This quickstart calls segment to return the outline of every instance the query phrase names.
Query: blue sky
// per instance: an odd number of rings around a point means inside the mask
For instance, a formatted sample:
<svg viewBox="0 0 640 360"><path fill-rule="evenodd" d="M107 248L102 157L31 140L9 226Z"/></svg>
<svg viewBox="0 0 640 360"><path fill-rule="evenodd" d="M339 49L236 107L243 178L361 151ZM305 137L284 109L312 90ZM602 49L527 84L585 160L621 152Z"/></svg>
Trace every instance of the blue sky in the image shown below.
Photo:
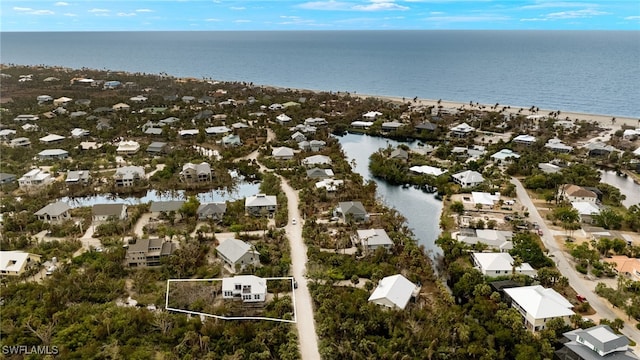
<svg viewBox="0 0 640 360"><path fill-rule="evenodd" d="M640 0L565 1L537 0L317 0L304 1L284 0L254 0L246 1L224 0L76 0L55 1L1 0L0 5L0 31L103 31L198 30L350 30L487 29L620 30L640 30Z"/></svg>

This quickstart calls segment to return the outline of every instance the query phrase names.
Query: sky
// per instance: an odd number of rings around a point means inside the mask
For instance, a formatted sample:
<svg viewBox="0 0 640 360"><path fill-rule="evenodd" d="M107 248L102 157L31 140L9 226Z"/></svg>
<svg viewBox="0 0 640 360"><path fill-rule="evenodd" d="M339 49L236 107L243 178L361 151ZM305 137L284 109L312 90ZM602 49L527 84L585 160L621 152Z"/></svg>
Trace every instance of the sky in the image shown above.
<svg viewBox="0 0 640 360"><path fill-rule="evenodd" d="M1 0L0 5L0 31L195 31L296 30L431 30L454 29L477 30L640 30L640 0L605 0L591 1L569 0L336 0L250 0L246 1L228 0L74 0L57 1Z"/></svg>

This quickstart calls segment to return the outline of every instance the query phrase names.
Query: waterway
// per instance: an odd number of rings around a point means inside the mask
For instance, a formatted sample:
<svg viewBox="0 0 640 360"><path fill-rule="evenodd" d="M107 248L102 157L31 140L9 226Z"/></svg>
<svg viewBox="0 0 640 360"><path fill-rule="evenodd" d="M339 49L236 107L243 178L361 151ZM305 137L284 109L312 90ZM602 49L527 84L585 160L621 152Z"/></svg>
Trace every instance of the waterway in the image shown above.
<svg viewBox="0 0 640 360"><path fill-rule="evenodd" d="M606 183L615 187L619 189L622 194L626 196L626 199L622 201L623 205L628 208L633 205L640 205L640 185L636 184L630 177L625 177L617 175L615 171L601 171L601 182Z"/></svg>
<svg viewBox="0 0 640 360"><path fill-rule="evenodd" d="M365 181L370 180L377 184L377 195L388 207L395 208L406 218L408 225L412 230L419 244L424 246L427 251L434 257L442 254L441 249L434 243L441 232L439 225L442 206L442 202L435 199L434 194L429 194L417 189L391 185L372 176L368 168L370 155L380 149L389 146L395 147L401 143L393 140L365 135L352 134L337 137L349 162L356 161L353 170L361 175ZM416 147L418 142L404 143L410 147Z"/></svg>

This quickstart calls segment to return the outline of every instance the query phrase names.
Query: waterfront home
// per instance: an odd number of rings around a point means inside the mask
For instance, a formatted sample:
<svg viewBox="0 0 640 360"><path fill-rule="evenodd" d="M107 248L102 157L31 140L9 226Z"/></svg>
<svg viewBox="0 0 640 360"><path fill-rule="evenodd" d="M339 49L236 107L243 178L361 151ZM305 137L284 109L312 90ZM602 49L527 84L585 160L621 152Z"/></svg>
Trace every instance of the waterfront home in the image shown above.
<svg viewBox="0 0 640 360"><path fill-rule="evenodd" d="M551 163L538 163L538 168L544 173L548 174L557 173L561 171L563 169L559 166Z"/></svg>
<svg viewBox="0 0 640 360"><path fill-rule="evenodd" d="M277 123L281 125L283 125L287 124L292 121L292 118L283 113L279 115L275 118Z"/></svg>
<svg viewBox="0 0 640 360"><path fill-rule="evenodd" d="M140 180L145 178L145 172L143 167L137 166L124 166L116 169L114 176L115 187L131 187Z"/></svg>
<svg viewBox="0 0 640 360"><path fill-rule="evenodd" d="M548 149L555 152L560 153L569 153L573 151L573 147L565 144L559 139L555 138L553 138L548 140L548 141L544 146Z"/></svg>
<svg viewBox="0 0 640 360"><path fill-rule="evenodd" d="M571 184L565 184L560 186L558 195L562 198L570 202L589 202L594 204L598 201L598 197L596 193L583 187L577 185Z"/></svg>
<svg viewBox="0 0 640 360"><path fill-rule="evenodd" d="M272 149L272 157L278 160L291 160L294 155L294 150L288 147L277 147Z"/></svg>
<svg viewBox="0 0 640 360"><path fill-rule="evenodd" d="M336 208L333 213L334 216L341 217L343 221L347 222L349 219L353 219L355 221L366 221L369 217L367 212L363 204L359 201L349 201L345 202L340 202Z"/></svg>
<svg viewBox="0 0 640 360"><path fill-rule="evenodd" d="M241 272L248 266L260 266L259 254L250 243L231 238L230 239L222 240L219 246L216 247L216 252L219 258L221 258L230 271L234 273L237 272Z"/></svg>
<svg viewBox="0 0 640 360"><path fill-rule="evenodd" d="M472 201L475 206L479 204L483 206L488 206L490 209L500 201L500 193L491 194L486 192L472 192Z"/></svg>
<svg viewBox="0 0 640 360"><path fill-rule="evenodd" d="M480 185L484 180L481 174L475 171L468 170L452 175L452 180L456 183L460 185L464 188L474 187Z"/></svg>
<svg viewBox="0 0 640 360"><path fill-rule="evenodd" d="M20 276L26 271L40 263L41 259L41 256L36 254L31 254L23 251L16 250L12 251L0 251L0 276Z"/></svg>
<svg viewBox="0 0 640 360"><path fill-rule="evenodd" d="M66 137L55 134L49 134L39 139L40 142L42 143L49 144L61 141L65 139L65 138Z"/></svg>
<svg viewBox="0 0 640 360"><path fill-rule="evenodd" d="M129 111L131 106L125 103L118 103L114 105L113 104L112 109L115 111Z"/></svg>
<svg viewBox="0 0 640 360"><path fill-rule="evenodd" d="M456 236L457 240L469 245L473 246L473 245L482 243L488 247L488 249L504 252L513 249L513 245L512 241L513 236L513 232L509 231L504 231L492 229L480 229L462 228Z"/></svg>
<svg viewBox="0 0 640 360"><path fill-rule="evenodd" d="M460 124L455 126L450 129L451 133L451 136L456 137L463 138L468 136L474 132L475 128L471 126L466 123L462 123Z"/></svg>
<svg viewBox="0 0 640 360"><path fill-rule="evenodd" d="M308 118L304 120L304 125L308 127L317 127L327 125L328 123L325 118L321 118L317 117L318 118Z"/></svg>
<svg viewBox="0 0 640 360"><path fill-rule="evenodd" d="M70 208L71 209L67 203L60 201L56 201L58 202L48 204L44 207L33 214L41 220L48 223L59 223L72 218L69 212Z"/></svg>
<svg viewBox="0 0 640 360"><path fill-rule="evenodd" d="M65 182L68 185L78 185L76 184L84 185L89 184L91 178L89 170L68 170Z"/></svg>
<svg viewBox="0 0 640 360"><path fill-rule="evenodd" d="M4 173L0 173L0 185L2 185L12 183L16 181L17 177L15 174Z"/></svg>
<svg viewBox="0 0 640 360"><path fill-rule="evenodd" d="M68 158L69 154L68 151L61 149L47 149L38 153L38 159L41 160L60 160Z"/></svg>
<svg viewBox="0 0 640 360"><path fill-rule="evenodd" d="M522 134L517 136L512 139L512 142L519 145L529 146L533 145L536 141L536 137L526 134Z"/></svg>
<svg viewBox="0 0 640 360"><path fill-rule="evenodd" d="M302 164L308 166L314 166L326 164L331 164L331 158L327 156L323 155L313 155L302 160Z"/></svg>
<svg viewBox="0 0 640 360"><path fill-rule="evenodd" d="M419 291L419 287L400 274L389 276L382 278L373 292L368 299L369 302L392 309L404 310L408 304L412 297L416 297Z"/></svg>
<svg viewBox="0 0 640 360"><path fill-rule="evenodd" d="M153 155L157 155L162 154L167 152L168 147L167 143L163 142L153 142L147 147L146 152L149 154Z"/></svg>
<svg viewBox="0 0 640 360"><path fill-rule="evenodd" d="M563 333L565 339L563 346L555 352L555 358L559 360L639 360L638 356L629 348L630 341L626 336L616 333L607 325L599 325L584 329L577 329Z"/></svg>
<svg viewBox="0 0 640 360"><path fill-rule="evenodd" d="M393 150L389 156L390 159L395 159L399 160L406 161L408 160L409 156L408 152L406 150L399 148L397 148Z"/></svg>
<svg viewBox="0 0 640 360"><path fill-rule="evenodd" d="M13 120L16 121L21 121L19 122L26 121L35 121L39 120L39 117L36 115L24 114L16 116Z"/></svg>
<svg viewBox="0 0 640 360"><path fill-rule="evenodd" d="M53 182L54 178L50 174L43 171L39 169L32 169L21 177L18 181L20 189L27 190L37 189L45 186Z"/></svg>
<svg viewBox="0 0 640 360"><path fill-rule="evenodd" d="M368 229L364 230L357 230L357 235L354 241L362 246L365 251L365 253L374 252L379 248L383 248L387 251L391 249L394 244L384 229Z"/></svg>
<svg viewBox="0 0 640 360"><path fill-rule="evenodd" d="M31 146L31 142L29 138L23 137L18 137L11 140L10 139L9 145L10 147L15 148L21 147L25 148Z"/></svg>
<svg viewBox="0 0 640 360"><path fill-rule="evenodd" d="M520 158L520 155L513 151L509 149L501 149L501 150L491 155L491 157L494 161L498 161L502 163L510 163L512 159L516 159Z"/></svg>
<svg viewBox="0 0 640 360"><path fill-rule="evenodd" d="M242 142L239 136L234 134L230 134L228 135L223 137L222 140L222 144L225 146L241 146Z"/></svg>
<svg viewBox="0 0 640 360"><path fill-rule="evenodd" d="M116 204L94 204L92 208L92 220L96 222L105 221L112 219L123 220L127 218L127 205L123 203L118 203Z"/></svg>
<svg viewBox="0 0 640 360"><path fill-rule="evenodd" d="M476 252L472 254L472 260L475 268L476 268L485 276L493 277L504 276L515 273L531 277L535 277L537 274L536 270L532 268L530 264L526 263L522 263L521 265L514 267L514 260L510 254L506 252Z"/></svg>
<svg viewBox="0 0 640 360"><path fill-rule="evenodd" d="M447 172L447 170L444 170L440 168L424 165L420 166L413 166L408 169L413 173L431 175L435 176L439 176Z"/></svg>
<svg viewBox="0 0 640 360"><path fill-rule="evenodd" d="M330 169L323 169L316 167L313 168L308 170L307 171L307 177L311 179L324 179L329 178L334 176L334 172Z"/></svg>
<svg viewBox="0 0 640 360"><path fill-rule="evenodd" d="M75 129L71 130L71 136L74 138L78 138L85 137L90 135L90 132L87 130L80 128L73 128Z"/></svg>
<svg viewBox="0 0 640 360"><path fill-rule="evenodd" d="M404 124L397 121L394 121L390 122L383 122L381 125L381 131L384 133L386 133L397 130L404 125Z"/></svg>
<svg viewBox="0 0 640 360"><path fill-rule="evenodd" d="M634 258L630 258L625 255L616 255L604 259L605 262L613 264L619 276L626 277L634 281L640 281L640 259Z"/></svg>
<svg viewBox="0 0 640 360"><path fill-rule="evenodd" d="M370 111L362 115L362 118L366 121L375 121L376 118L383 115L381 112L375 111Z"/></svg>
<svg viewBox="0 0 640 360"><path fill-rule="evenodd" d="M316 152L321 150L326 146L326 142L321 140L311 140L309 143L309 150Z"/></svg>
<svg viewBox="0 0 640 360"><path fill-rule="evenodd" d="M235 275L237 276L222 279L222 291L223 299L240 299L244 302L263 302L266 300L267 288L267 284L265 279L252 275Z"/></svg>
<svg viewBox="0 0 640 360"><path fill-rule="evenodd" d="M223 217L226 211L227 205L225 202L215 202L211 203L204 203L200 204L197 210L197 216L199 220L205 220L210 219L218 221L222 220Z"/></svg>
<svg viewBox="0 0 640 360"><path fill-rule="evenodd" d="M351 122L351 127L355 129L369 130L369 128L373 125L373 121L363 121L357 120Z"/></svg>
<svg viewBox="0 0 640 360"><path fill-rule="evenodd" d="M619 152L621 151L612 146L605 143L600 142L596 141L597 142L592 142L585 145L584 148L586 148L590 157L596 157L603 156L607 157L613 152Z"/></svg>
<svg viewBox="0 0 640 360"><path fill-rule="evenodd" d="M511 304L522 316L525 328L533 332L544 330L548 321L552 319L559 318L563 320L565 324L569 324L569 318L575 313L571 310L573 305L561 295L551 288L545 288L539 284L534 286L528 286L504 289L504 291Z"/></svg>
<svg viewBox="0 0 640 360"><path fill-rule="evenodd" d="M125 257L125 263L130 267L148 267L161 265L161 260L171 255L175 250L175 245L171 242L166 242L158 238L140 238L142 239L137 239L135 244L129 244L127 247L127 251Z"/></svg>
<svg viewBox="0 0 640 360"><path fill-rule="evenodd" d="M152 201L149 208L149 212L151 213L152 217L158 217L163 214L167 215L171 213L175 214L176 216L180 214L178 213L186 201L181 200L167 200L165 201Z"/></svg>
<svg viewBox="0 0 640 360"><path fill-rule="evenodd" d="M594 224L595 220L594 216L600 214L600 208L593 202L577 201L575 202L571 202L572 207L578 211L580 218L581 222L589 224Z"/></svg>
<svg viewBox="0 0 640 360"><path fill-rule="evenodd" d="M340 180L332 179L327 178L315 183L315 187L318 189L323 188L329 193L336 192L338 188L344 184L344 180Z"/></svg>
<svg viewBox="0 0 640 360"><path fill-rule="evenodd" d="M295 133L291 135L291 139L297 142L299 142L306 141L307 139L305 135L298 131L295 132Z"/></svg>
<svg viewBox="0 0 640 360"><path fill-rule="evenodd" d="M213 177L213 172L209 163L203 162L199 164L189 163L184 164L181 172L180 173L180 179L185 182L190 183L205 182L212 181Z"/></svg>
<svg viewBox="0 0 640 360"><path fill-rule="evenodd" d="M272 216L275 212L277 208L277 197L273 195L257 194L258 195L250 196L245 198L245 209L248 214L255 216L262 216L267 215Z"/></svg>
<svg viewBox="0 0 640 360"><path fill-rule="evenodd" d="M418 134L433 132L437 129L437 125L430 122L425 122L419 124L415 126L415 129Z"/></svg>
<svg viewBox="0 0 640 360"><path fill-rule="evenodd" d="M139 151L140 147L140 144L136 141L130 140L128 141L121 141L118 145L116 152L121 155L131 155L135 154Z"/></svg>

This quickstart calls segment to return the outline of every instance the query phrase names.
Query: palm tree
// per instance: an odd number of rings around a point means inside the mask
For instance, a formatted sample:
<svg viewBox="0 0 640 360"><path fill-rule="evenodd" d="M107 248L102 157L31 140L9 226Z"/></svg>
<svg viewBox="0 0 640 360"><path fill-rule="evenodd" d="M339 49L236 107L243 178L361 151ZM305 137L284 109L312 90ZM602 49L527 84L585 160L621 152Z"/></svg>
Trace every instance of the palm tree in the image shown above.
<svg viewBox="0 0 640 360"><path fill-rule="evenodd" d="M521 257L517 255L513 258L512 267L512 279L515 278L516 269L520 267L523 263L523 261Z"/></svg>

